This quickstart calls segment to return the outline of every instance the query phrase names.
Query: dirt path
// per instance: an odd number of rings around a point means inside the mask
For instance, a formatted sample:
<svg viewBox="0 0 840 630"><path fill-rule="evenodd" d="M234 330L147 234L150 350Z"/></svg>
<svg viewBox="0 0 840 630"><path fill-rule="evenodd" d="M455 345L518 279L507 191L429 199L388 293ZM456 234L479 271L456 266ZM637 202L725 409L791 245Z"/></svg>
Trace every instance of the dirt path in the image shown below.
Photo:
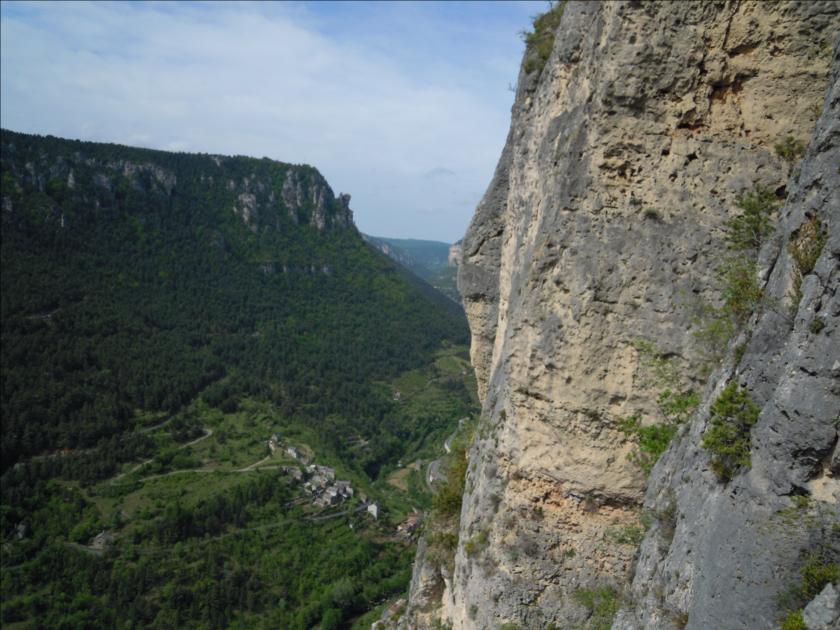
<svg viewBox="0 0 840 630"><path fill-rule="evenodd" d="M261 464L271 459L273 455L269 454L269 455L262 459L243 468L237 470L236 472L246 472L251 470L257 467Z"/></svg>
<svg viewBox="0 0 840 630"><path fill-rule="evenodd" d="M165 420L155 425L139 429L138 430L139 433L147 433L165 426L174 418L170 417Z"/></svg>
<svg viewBox="0 0 840 630"><path fill-rule="evenodd" d="M64 543L67 547L73 548L88 554L99 557L103 555L105 551L104 549L98 549L72 542L68 541Z"/></svg>
<svg viewBox="0 0 840 630"><path fill-rule="evenodd" d="M263 466L264 463L270 460L272 456L268 455L262 459L247 466L239 469L229 470L223 470L216 468L202 468L182 469L146 476L136 481L145 481L162 478L174 475L194 473L203 474L211 473L232 474L237 474L263 470L275 470L284 467L278 464L274 465ZM139 469L143 466L153 461L151 458L138 464L130 470L115 477L111 481L112 484L122 477L131 474ZM213 433L212 429L206 428L207 433L199 438L181 446L180 448L184 448L188 446L193 445L209 437Z"/></svg>
<svg viewBox="0 0 840 630"><path fill-rule="evenodd" d="M458 428L445 440L444 444L444 448L447 454L451 453L453 443L459 432L463 426L469 419L468 417L458 419Z"/></svg>
<svg viewBox="0 0 840 630"><path fill-rule="evenodd" d="M440 468L442 464L442 460L440 458L429 463L427 468L426 481L429 488L433 490L433 481L436 480L440 481L442 476L440 472Z"/></svg>
<svg viewBox="0 0 840 630"><path fill-rule="evenodd" d="M143 466L152 462L153 458L142 461L141 462L129 470L118 475L111 479L111 483L114 483L123 477L131 474L143 467ZM178 450L194 445L213 435L213 428L204 427L205 434L194 440L180 446ZM146 479L164 476L172 473L166 473L164 474L143 478ZM192 472L190 471L173 471L176 472ZM168 422L168 420L163 423Z"/></svg>
<svg viewBox="0 0 840 630"><path fill-rule="evenodd" d="M185 444L180 447L182 449L187 447L198 443L212 436L214 432L212 428L204 427L205 434L194 440Z"/></svg>
<svg viewBox="0 0 840 630"><path fill-rule="evenodd" d="M322 516L316 516L306 517L306 520L313 522L318 522L332 519L347 515L353 513L357 513L363 511L367 509L367 504L363 504L352 510L351 509L345 510L340 512Z"/></svg>

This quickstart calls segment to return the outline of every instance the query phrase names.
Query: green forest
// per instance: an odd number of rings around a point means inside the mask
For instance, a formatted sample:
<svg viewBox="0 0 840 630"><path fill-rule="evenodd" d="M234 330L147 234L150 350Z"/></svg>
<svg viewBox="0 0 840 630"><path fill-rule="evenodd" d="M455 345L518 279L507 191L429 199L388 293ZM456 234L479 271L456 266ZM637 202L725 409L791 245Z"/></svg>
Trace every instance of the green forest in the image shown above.
<svg viewBox="0 0 840 630"><path fill-rule="evenodd" d="M409 541L393 536L394 527L412 508L428 506L429 492L417 467L407 463L434 458L461 418L476 413L475 387L466 354L467 328L461 308L361 240L345 205L314 168L261 159L173 153L2 132L2 183L2 299L2 620L4 627L235 627L342 628L358 623L407 587L413 550ZM297 463L269 452L266 442L276 432L383 505L381 519L367 517L357 496L347 516L323 520L278 465ZM96 551L89 543L100 530L109 532L114 542Z"/></svg>

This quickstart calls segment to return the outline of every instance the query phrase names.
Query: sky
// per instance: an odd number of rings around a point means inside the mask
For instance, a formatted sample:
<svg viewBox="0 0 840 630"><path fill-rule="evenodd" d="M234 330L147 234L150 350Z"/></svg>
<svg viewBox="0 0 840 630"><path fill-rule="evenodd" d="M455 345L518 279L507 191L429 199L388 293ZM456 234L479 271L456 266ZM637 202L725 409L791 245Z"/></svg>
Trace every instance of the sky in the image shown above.
<svg viewBox="0 0 840 630"><path fill-rule="evenodd" d="M524 46L519 35L548 4L537 2L491 2L139 3L3 2L0 6L0 125L16 131L169 150L252 156L313 165L325 175L335 192L350 192L357 225L364 232L380 236L454 241L463 236L475 207L489 183L508 130L515 83Z"/></svg>

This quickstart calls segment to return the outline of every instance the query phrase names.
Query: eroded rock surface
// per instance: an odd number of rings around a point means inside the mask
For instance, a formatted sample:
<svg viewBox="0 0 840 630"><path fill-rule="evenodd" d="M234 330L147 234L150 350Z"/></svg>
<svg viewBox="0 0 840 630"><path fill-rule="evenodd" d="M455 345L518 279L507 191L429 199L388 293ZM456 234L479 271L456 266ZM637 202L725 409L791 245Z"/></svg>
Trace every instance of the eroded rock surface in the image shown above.
<svg viewBox="0 0 840 630"><path fill-rule="evenodd" d="M741 482L765 485L754 492L761 509L736 514L724 530L705 530L745 496L712 480L707 456L699 447L703 411L656 470L646 499L646 476L628 457L634 447L620 429L620 420L639 413L647 423L658 421L657 397L634 341L645 338L677 367L682 388L702 391L710 353L696 337L696 307L721 302L716 270L726 252L722 226L736 211L736 199L760 183L783 198L808 171L779 156L773 146L788 137L808 144L823 108L840 20L840 9L835 2L606 3L568 2L543 71L521 72L508 139L493 179L464 238L459 283L472 332L472 357L485 407L479 438L472 449L454 571L441 594L439 618L456 628L496 628L509 621L524 628L569 627L594 621L580 594L610 587L619 597L634 574L638 541L626 533L640 530L642 504L678 518L672 526L654 522L642 549L632 593L641 600L636 613L621 612L620 623L653 629L687 621L680 615L705 605L713 617L688 617L689 628L759 627L777 613L775 588L797 570L796 558L810 533L782 538L793 546L777 556L783 566L753 599L752 577L725 560L733 555L774 557L775 547L754 537L754 531L788 500L782 496L826 481L814 472L819 465L833 470L830 428L806 423L786 432L764 415L752 439L767 452ZM780 358L791 323L779 306L774 327L753 336L743 360L742 374L763 406L787 392L792 399L777 414L825 414L832 400L809 398L802 379L836 377L827 356L840 359L830 327L806 351L815 363L792 368L794 357ZM783 212L787 226L760 258L762 280L769 278L774 295L784 295L785 239L801 224L806 207L836 214L836 167L805 191L798 207L791 197ZM837 259L830 244L814 278L807 276L794 330L807 331L815 299L836 316L828 296ZM707 540L704 548L686 539L683 554L666 563L667 547L654 532L682 540L688 519L695 518L691 538ZM769 454L791 449L779 437L799 439L806 462L794 468ZM835 130L817 143L830 158L838 142ZM405 627L424 627L430 621L411 618L411 601ZM706 493L684 518L692 492ZM725 568L698 580L716 562ZM813 141L805 162L816 160ZM778 500L763 502L770 487ZM723 531L733 535L721 545Z"/></svg>
<svg viewBox="0 0 840 630"><path fill-rule="evenodd" d="M830 630L840 626L840 594L833 584L827 584L818 596L805 607L803 615L803 620L809 630Z"/></svg>
<svg viewBox="0 0 840 630"><path fill-rule="evenodd" d="M840 471L837 461L840 422L840 144L840 51L838 47L832 85L826 97L824 110L800 169L793 175L777 233L760 255L769 270L764 307L740 340L745 346L741 360L732 359L712 377L709 395L686 433L665 455L653 472L645 503L655 514L666 507L673 515L674 527L665 534L655 525L643 542L631 594L636 609L622 613L614 629L670 628L675 618L688 618L686 628L776 628L784 614L781 596L801 582L801 568L809 561L821 567L840 563ZM748 391L762 411L751 433L751 469L724 485L710 472L708 453L699 446L709 421L709 405L732 379ZM806 222L814 218L822 222L828 238L812 272L803 278L801 301L796 305L792 285L797 272L788 247Z"/></svg>

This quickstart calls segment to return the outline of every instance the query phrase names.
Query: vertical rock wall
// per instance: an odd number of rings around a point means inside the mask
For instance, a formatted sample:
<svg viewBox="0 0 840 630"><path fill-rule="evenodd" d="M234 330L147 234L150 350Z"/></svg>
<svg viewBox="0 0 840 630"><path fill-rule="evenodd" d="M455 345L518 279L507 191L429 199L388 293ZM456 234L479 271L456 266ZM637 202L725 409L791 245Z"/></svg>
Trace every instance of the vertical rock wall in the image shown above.
<svg viewBox="0 0 840 630"><path fill-rule="evenodd" d="M721 628L776 628L783 614L784 594L801 584L801 569L808 561L820 567L840 563L840 299L840 45L838 41L833 77L821 118L804 159L790 181L790 189L777 232L760 254L768 272L763 309L739 339L745 349L740 359L732 358L713 376L709 394L686 434L671 448L653 472L645 503L653 513L670 512L672 523L668 527L654 526L642 545L631 595L635 607L622 612L614 629L669 628L682 618L690 629ZM707 453L698 447L709 424L709 406L732 379L749 392L762 411L751 433L751 469L722 485L709 470ZM813 271L802 279L800 302L796 305L793 283L798 271L788 244L796 242L812 220L820 223L828 236ZM840 627L840 609L835 609L834 618L818 628Z"/></svg>
<svg viewBox="0 0 840 630"><path fill-rule="evenodd" d="M637 546L616 533L637 527L647 479L628 457L633 447L619 428L619 420L639 412L647 423L657 421L656 395L633 342L641 337L653 343L677 367L683 388L702 389L706 349L695 339L694 306L720 302L714 272L725 249L721 226L735 211L736 198L761 183L785 197L792 165L777 156L772 146L788 136L807 143L823 106L840 12L834 2L604 2L568 2L543 71L521 72L508 140L492 182L465 237L459 283L473 335L472 355L485 408L477 442L472 448L453 574L443 573L440 617L455 628L495 628L509 621L525 628L564 627L593 622L584 591L613 586L618 593L632 576ZM667 616L638 579L633 590L648 602L636 615L622 613L628 624L653 627ZM663 596L680 611L690 607L692 587ZM417 569L431 594L430 566L420 557ZM641 564L656 572L659 560L643 561L652 543L646 541ZM424 622L412 619L410 602L406 625L420 627Z"/></svg>

